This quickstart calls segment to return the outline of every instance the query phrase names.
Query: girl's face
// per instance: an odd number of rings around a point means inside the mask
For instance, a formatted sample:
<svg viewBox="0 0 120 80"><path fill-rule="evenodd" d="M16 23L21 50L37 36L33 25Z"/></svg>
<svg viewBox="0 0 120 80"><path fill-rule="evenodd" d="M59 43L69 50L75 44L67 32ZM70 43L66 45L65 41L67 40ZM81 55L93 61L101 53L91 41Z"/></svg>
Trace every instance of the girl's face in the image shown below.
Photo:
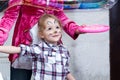
<svg viewBox="0 0 120 80"><path fill-rule="evenodd" d="M53 44L57 44L57 43L60 39L62 35L62 31L61 27L57 21L58 20L56 20L52 18L49 18L45 20L45 28L43 32L41 37L46 41Z"/></svg>

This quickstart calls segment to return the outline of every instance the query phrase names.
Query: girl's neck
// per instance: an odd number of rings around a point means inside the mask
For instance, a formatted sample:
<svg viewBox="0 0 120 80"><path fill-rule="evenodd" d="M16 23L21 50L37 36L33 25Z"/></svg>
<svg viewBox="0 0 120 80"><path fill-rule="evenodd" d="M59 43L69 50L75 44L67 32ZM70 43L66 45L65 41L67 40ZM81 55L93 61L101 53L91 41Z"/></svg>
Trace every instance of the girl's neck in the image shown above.
<svg viewBox="0 0 120 80"><path fill-rule="evenodd" d="M43 39L43 41L49 44L56 45L58 45L58 42L52 43L53 42L49 42Z"/></svg>

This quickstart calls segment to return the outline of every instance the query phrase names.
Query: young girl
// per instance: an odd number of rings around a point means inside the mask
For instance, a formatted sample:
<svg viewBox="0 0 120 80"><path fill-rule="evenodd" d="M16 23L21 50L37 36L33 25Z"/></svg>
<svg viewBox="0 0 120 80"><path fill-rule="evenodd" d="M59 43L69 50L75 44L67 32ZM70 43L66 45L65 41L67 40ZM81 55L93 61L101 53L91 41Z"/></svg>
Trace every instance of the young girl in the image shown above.
<svg viewBox="0 0 120 80"><path fill-rule="evenodd" d="M69 68L69 53L68 51L60 42L62 35L62 27L59 20L54 16L49 14L44 14L40 19L38 22L38 35L41 39L39 43L38 44L28 45L20 44L20 47L12 46L0 46L0 52L2 52L10 54L18 53L20 57L21 56L25 56L25 55L29 56L32 60L32 69L34 77L34 80L66 80L64 79L71 80L76 80L71 76ZM22 66L24 65L19 65Z"/></svg>

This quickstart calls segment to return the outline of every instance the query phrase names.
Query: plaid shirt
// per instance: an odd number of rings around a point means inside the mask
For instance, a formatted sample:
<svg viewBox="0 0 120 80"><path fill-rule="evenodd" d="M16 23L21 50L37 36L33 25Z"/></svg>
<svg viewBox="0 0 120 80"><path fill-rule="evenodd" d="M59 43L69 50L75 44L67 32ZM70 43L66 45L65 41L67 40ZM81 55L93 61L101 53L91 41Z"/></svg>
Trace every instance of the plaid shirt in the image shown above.
<svg viewBox="0 0 120 80"><path fill-rule="evenodd" d="M68 60L69 62L69 56L70 58L68 50L61 44L56 46L51 44L49 44L45 42L41 42L38 44L36 44L28 46L24 45L20 45L21 49L21 55L27 55L31 57L33 62L32 63L32 67L34 78L34 80L65 80L66 76L69 72L69 64Z"/></svg>

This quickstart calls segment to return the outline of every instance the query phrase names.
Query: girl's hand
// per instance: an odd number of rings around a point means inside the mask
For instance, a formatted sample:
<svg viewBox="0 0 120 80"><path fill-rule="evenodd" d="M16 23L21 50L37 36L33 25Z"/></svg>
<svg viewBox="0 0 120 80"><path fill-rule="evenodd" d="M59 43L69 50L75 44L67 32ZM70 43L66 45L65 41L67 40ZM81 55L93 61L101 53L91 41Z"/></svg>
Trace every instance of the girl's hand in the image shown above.
<svg viewBox="0 0 120 80"><path fill-rule="evenodd" d="M68 78L65 80L75 80L75 79L71 73L68 73L66 78Z"/></svg>

